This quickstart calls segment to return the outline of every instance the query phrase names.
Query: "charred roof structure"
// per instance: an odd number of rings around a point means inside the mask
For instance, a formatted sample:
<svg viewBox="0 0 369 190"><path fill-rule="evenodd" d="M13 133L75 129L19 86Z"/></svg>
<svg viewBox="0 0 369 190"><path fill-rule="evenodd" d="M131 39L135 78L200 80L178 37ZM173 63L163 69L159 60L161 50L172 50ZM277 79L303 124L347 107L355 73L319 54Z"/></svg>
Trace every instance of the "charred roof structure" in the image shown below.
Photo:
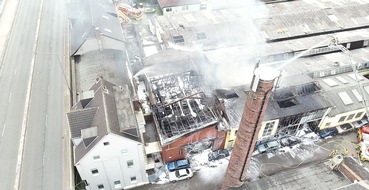
<svg viewBox="0 0 369 190"><path fill-rule="evenodd" d="M278 128L279 135L288 134L294 135L304 124L311 123L315 121L319 123L327 109L333 107L333 105L322 91L319 83L311 81L308 82L298 81L288 87L274 89L273 93L271 97L264 117L264 121L269 121L279 119ZM231 127L238 127L242 115L243 105L247 98L247 94L244 90L245 86L241 86L226 90L225 92L220 93L220 90L217 90L217 97L224 100L225 104L226 114L229 119ZM223 94L234 94L226 96Z"/></svg>
<svg viewBox="0 0 369 190"><path fill-rule="evenodd" d="M202 76L197 72L193 70L150 78L150 81L155 99L156 103L153 107L153 111L157 122L157 126L162 146L165 145L183 136L218 123L218 113L215 109L212 99L205 94L202 88Z"/></svg>

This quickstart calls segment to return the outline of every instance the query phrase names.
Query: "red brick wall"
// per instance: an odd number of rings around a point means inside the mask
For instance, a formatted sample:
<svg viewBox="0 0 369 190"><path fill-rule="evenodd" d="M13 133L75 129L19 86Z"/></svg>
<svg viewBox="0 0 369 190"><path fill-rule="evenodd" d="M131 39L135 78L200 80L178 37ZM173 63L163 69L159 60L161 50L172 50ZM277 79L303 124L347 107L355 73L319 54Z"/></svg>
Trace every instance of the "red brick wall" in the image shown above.
<svg viewBox="0 0 369 190"><path fill-rule="evenodd" d="M219 131L214 127L216 126L211 126L194 133L188 136L179 139L166 146L162 147L162 151L163 161L166 163L176 160L185 158L186 157L186 153L185 146L186 145L198 142L203 140L210 139L214 139L213 150L223 149L225 142L226 132L224 131Z"/></svg>

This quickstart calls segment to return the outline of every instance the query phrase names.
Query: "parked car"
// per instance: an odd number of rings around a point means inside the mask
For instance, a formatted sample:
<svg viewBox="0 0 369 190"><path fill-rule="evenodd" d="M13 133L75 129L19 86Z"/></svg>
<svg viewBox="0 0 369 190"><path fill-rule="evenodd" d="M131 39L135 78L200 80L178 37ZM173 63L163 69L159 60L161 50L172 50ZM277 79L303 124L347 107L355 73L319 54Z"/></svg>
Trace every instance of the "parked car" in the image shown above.
<svg viewBox="0 0 369 190"><path fill-rule="evenodd" d="M342 125L338 127L337 126L338 131L340 134L354 129L354 127L351 123L347 123Z"/></svg>
<svg viewBox="0 0 369 190"><path fill-rule="evenodd" d="M168 171L170 172L182 169L190 168L190 164L188 160L186 159L182 159L178 160L171 162L168 163L167 166Z"/></svg>
<svg viewBox="0 0 369 190"><path fill-rule="evenodd" d="M211 161L218 160L229 156L230 154L228 150L226 149L222 150L219 150L212 152L208 154L208 160Z"/></svg>
<svg viewBox="0 0 369 190"><path fill-rule="evenodd" d="M330 127L332 128L327 128L319 131L319 136L322 138L326 138L330 136L334 136L334 135L338 134L338 129L335 127Z"/></svg>
<svg viewBox="0 0 369 190"><path fill-rule="evenodd" d="M363 127L363 126L368 124L369 122L367 119L363 119L352 123L355 128L358 128Z"/></svg>
<svg viewBox="0 0 369 190"><path fill-rule="evenodd" d="M182 169L170 172L169 173L169 181L174 183L174 182L182 180L191 178L193 175L193 173L191 169L189 168L185 168L187 169Z"/></svg>
<svg viewBox="0 0 369 190"><path fill-rule="evenodd" d="M301 139L295 136L289 136L285 137L282 137L280 140L280 142L281 146L285 147L286 146L293 146L297 144L301 143Z"/></svg>
<svg viewBox="0 0 369 190"><path fill-rule="evenodd" d="M279 148L279 144L278 141L271 141L264 143L257 146L257 151L258 149L259 153L263 153L265 152L277 150Z"/></svg>

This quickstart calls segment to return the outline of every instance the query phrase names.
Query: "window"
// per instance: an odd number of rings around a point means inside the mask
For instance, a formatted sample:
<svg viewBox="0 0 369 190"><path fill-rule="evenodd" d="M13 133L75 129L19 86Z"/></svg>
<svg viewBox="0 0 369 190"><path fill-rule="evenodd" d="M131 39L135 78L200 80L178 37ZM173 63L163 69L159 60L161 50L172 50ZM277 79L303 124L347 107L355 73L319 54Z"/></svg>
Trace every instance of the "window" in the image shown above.
<svg viewBox="0 0 369 190"><path fill-rule="evenodd" d="M121 153L125 155L126 153L127 155L128 150L127 149L123 149L122 148Z"/></svg>
<svg viewBox="0 0 369 190"><path fill-rule="evenodd" d="M234 135L236 136L238 131L239 130L235 130Z"/></svg>
<svg viewBox="0 0 369 190"><path fill-rule="evenodd" d="M134 165L133 160L129 160L128 162L127 160L127 167L132 168Z"/></svg>
<svg viewBox="0 0 369 190"><path fill-rule="evenodd" d="M197 33L196 36L197 40L207 39L206 38L206 36L204 32L199 32L201 33Z"/></svg>
<svg viewBox="0 0 369 190"><path fill-rule="evenodd" d="M331 123L329 122L327 123L326 124L327 127L331 125Z"/></svg>
<svg viewBox="0 0 369 190"><path fill-rule="evenodd" d="M364 112L360 112L356 114L355 118L360 118Z"/></svg>
<svg viewBox="0 0 369 190"><path fill-rule="evenodd" d="M186 6L182 6L182 10L188 10L189 8L189 6L187 4Z"/></svg>
<svg viewBox="0 0 369 190"><path fill-rule="evenodd" d="M94 156L93 157L94 160L99 160L100 158L100 156L98 155Z"/></svg>
<svg viewBox="0 0 369 190"><path fill-rule="evenodd" d="M182 155L182 149L179 150L179 155Z"/></svg>
<svg viewBox="0 0 369 190"><path fill-rule="evenodd" d="M348 116L346 120L350 120L354 118L355 114L352 114Z"/></svg>
<svg viewBox="0 0 369 190"><path fill-rule="evenodd" d="M342 116L339 120L338 122L342 122L345 121L346 117L347 116Z"/></svg>
<svg viewBox="0 0 369 190"><path fill-rule="evenodd" d="M117 189L118 189L122 188L120 180L116 180L118 181L114 181L114 185L116 186L113 186Z"/></svg>
<svg viewBox="0 0 369 190"><path fill-rule="evenodd" d="M166 8L166 12L171 12L172 10L172 8Z"/></svg>
<svg viewBox="0 0 369 190"><path fill-rule="evenodd" d="M184 39L182 35L177 35L179 36L173 36L173 39L174 43L179 43L184 42Z"/></svg>
<svg viewBox="0 0 369 190"><path fill-rule="evenodd" d="M270 122L272 123L267 123L264 129L263 134L262 136L265 137L266 136L270 136L272 132L274 125L275 122Z"/></svg>
<svg viewBox="0 0 369 190"><path fill-rule="evenodd" d="M99 175L98 169L92 169L91 172L93 176L95 176Z"/></svg>
<svg viewBox="0 0 369 190"><path fill-rule="evenodd" d="M134 176L129 179L131 179L131 183L136 183L137 181L136 177Z"/></svg>
<svg viewBox="0 0 369 190"><path fill-rule="evenodd" d="M109 146L111 144L108 142L104 142L103 145L105 146Z"/></svg>
<svg viewBox="0 0 369 190"><path fill-rule="evenodd" d="M104 190L104 185L103 184L99 184L98 186L97 184L98 189L100 190Z"/></svg>

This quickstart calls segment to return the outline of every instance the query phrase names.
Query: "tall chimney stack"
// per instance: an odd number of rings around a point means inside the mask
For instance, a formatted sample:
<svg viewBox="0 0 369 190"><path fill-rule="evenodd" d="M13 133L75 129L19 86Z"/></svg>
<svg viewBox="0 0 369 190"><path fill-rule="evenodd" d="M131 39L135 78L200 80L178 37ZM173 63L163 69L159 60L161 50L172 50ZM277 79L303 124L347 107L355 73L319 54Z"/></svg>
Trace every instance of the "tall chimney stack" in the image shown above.
<svg viewBox="0 0 369 190"><path fill-rule="evenodd" d="M271 68L262 66L255 69L250 91L247 92L247 98L237 134L237 137L232 152L224 180L222 185L222 189L227 189L233 187L240 187L246 179L246 174L248 169L258 136L259 131L272 90L274 85L274 81L278 74L277 71Z"/></svg>

